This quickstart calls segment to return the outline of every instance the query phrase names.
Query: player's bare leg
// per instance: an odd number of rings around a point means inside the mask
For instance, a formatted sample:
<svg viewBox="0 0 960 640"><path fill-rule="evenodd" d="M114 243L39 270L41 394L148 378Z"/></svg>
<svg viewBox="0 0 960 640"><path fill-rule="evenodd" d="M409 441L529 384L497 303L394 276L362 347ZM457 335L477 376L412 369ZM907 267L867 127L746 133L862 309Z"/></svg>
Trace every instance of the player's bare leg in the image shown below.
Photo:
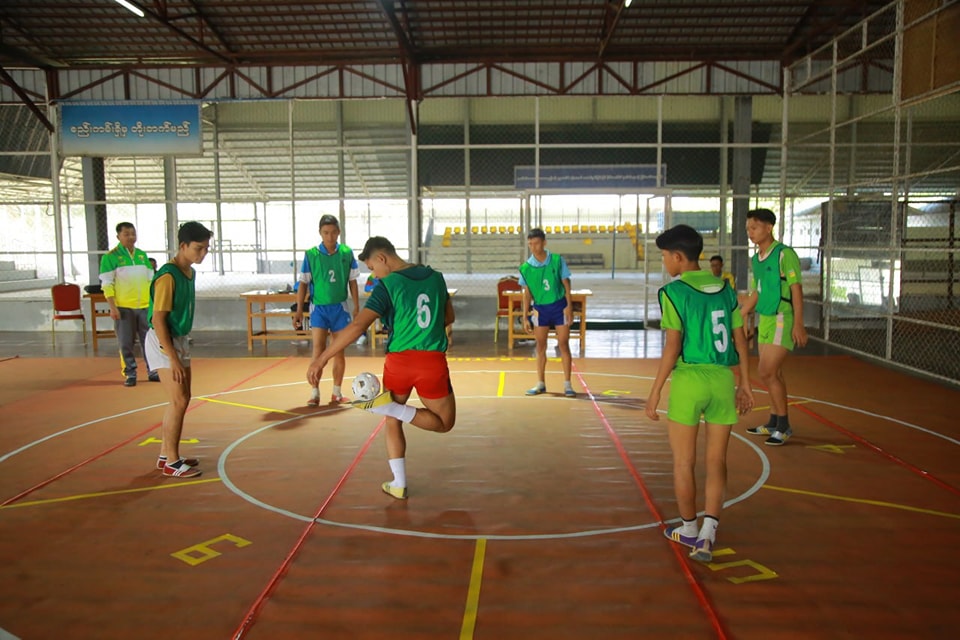
<svg viewBox="0 0 960 640"><path fill-rule="evenodd" d="M182 434L183 422L191 397L192 369L185 366L183 380L179 382L175 381L170 368L158 370L160 381L169 400L164 412L161 428L161 451L159 459L168 466L173 465L180 466L179 442ZM200 475L200 471L187 472L186 468L183 473L169 473L162 467L165 475L173 475L190 477ZM194 467L199 463L194 459L182 463L187 467Z"/></svg>
<svg viewBox="0 0 960 640"><path fill-rule="evenodd" d="M345 372L346 360L344 352L341 351L332 358L333 364L332 374L333 380L333 389L331 397L331 402L340 402L344 400L341 388ZM336 339L340 332L331 333L331 340Z"/></svg>
<svg viewBox="0 0 960 640"><path fill-rule="evenodd" d="M569 397L575 396L572 387L571 382L572 360L569 341L570 337L570 326L565 325L555 327L564 378L564 393Z"/></svg>
<svg viewBox="0 0 960 640"><path fill-rule="evenodd" d="M547 358L547 343L549 331L549 327L539 326L535 326L533 329L536 342L536 355L538 380L537 385L527 391L525 395L537 395L542 393L546 390L545 381L545 374Z"/></svg>
<svg viewBox="0 0 960 640"><path fill-rule="evenodd" d="M324 351L329 333L327 329L315 327L311 327L312 341L312 358L315 359ZM310 407L319 405L319 379L316 386L311 385L311 394L307 403ZM336 362L334 366L334 371L336 371Z"/></svg>

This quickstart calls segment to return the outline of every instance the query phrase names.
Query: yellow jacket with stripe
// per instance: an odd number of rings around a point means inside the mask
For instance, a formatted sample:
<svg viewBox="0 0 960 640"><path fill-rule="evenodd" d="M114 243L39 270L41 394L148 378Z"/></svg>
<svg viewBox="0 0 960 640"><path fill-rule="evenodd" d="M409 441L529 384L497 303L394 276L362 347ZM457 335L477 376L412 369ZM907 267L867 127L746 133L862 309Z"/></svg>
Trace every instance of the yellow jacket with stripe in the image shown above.
<svg viewBox="0 0 960 640"><path fill-rule="evenodd" d="M154 273L146 253L135 247L132 253L120 244L101 258L100 271L100 279L104 296L115 298L115 304L119 307L138 309L148 308L150 300L150 286Z"/></svg>

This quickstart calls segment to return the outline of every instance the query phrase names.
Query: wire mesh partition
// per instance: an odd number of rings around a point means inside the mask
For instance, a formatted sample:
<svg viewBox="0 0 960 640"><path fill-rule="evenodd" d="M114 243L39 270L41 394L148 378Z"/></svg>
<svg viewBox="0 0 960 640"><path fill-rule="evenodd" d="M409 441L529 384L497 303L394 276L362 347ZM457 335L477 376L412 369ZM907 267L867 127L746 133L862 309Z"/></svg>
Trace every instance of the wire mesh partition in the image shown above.
<svg viewBox="0 0 960 640"><path fill-rule="evenodd" d="M818 287L806 293L814 308L808 320L814 334L835 345L954 382L960 380L960 320L956 284L956 214L960 201L960 98L957 83L904 95L917 52L910 47L912 31L934 21L947 4L920 8L923 3L903 2L889 5L820 50L787 68L785 115L788 131L784 151L789 170L783 197L795 205L791 233L793 242L815 255ZM846 75L876 73L888 78L888 91L868 96L845 94L841 86ZM810 122L802 95L816 87L830 95L828 122Z"/></svg>

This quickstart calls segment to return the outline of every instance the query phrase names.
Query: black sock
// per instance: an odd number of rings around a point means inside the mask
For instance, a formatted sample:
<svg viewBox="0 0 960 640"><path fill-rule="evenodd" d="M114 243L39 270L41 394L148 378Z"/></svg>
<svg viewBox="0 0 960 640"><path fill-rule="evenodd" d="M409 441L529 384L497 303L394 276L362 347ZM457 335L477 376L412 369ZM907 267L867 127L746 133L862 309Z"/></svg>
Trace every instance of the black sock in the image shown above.
<svg viewBox="0 0 960 640"><path fill-rule="evenodd" d="M764 426L771 430L777 427L778 421L778 416L771 413L767 423Z"/></svg>
<svg viewBox="0 0 960 640"><path fill-rule="evenodd" d="M781 416L776 416L777 420L776 428L781 431L786 431L790 430L790 426L788 418L788 415L783 415Z"/></svg>

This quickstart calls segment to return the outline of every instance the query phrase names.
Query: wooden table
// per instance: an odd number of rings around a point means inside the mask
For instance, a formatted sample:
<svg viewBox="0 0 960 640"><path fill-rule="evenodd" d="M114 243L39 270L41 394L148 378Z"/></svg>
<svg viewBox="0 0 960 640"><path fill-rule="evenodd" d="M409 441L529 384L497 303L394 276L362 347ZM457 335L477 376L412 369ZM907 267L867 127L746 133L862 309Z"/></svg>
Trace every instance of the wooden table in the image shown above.
<svg viewBox="0 0 960 640"><path fill-rule="evenodd" d="M247 342L248 350L252 351L254 340L260 341L265 346L269 340L300 340L310 336L310 331L298 331L294 330L291 322L296 313L289 308L297 302L297 292L282 293L259 290L245 292L240 294L246 301L247 329ZM277 329L267 330L267 318L290 318L287 329ZM258 331L254 329L254 318L260 318L260 326ZM272 304L282 305L282 308L267 308ZM305 322L309 319L309 313L304 313Z"/></svg>
<svg viewBox="0 0 960 640"><path fill-rule="evenodd" d="M579 337L580 347L579 356L583 358L585 354L587 318L587 298L592 294L592 290L585 289L571 291L573 318L570 335ZM534 334L522 332L522 309L523 291L509 291L504 294L508 301L509 310L508 321L508 349L512 351L515 340L528 340L534 338ZM551 330L548 335L555 335L555 331Z"/></svg>
<svg viewBox="0 0 960 640"><path fill-rule="evenodd" d="M98 341L102 338L111 338L116 337L116 333L115 329L98 329L98 318L110 318L110 308L103 293L85 293L83 297L89 299L91 324L92 344L95 351L98 347Z"/></svg>

